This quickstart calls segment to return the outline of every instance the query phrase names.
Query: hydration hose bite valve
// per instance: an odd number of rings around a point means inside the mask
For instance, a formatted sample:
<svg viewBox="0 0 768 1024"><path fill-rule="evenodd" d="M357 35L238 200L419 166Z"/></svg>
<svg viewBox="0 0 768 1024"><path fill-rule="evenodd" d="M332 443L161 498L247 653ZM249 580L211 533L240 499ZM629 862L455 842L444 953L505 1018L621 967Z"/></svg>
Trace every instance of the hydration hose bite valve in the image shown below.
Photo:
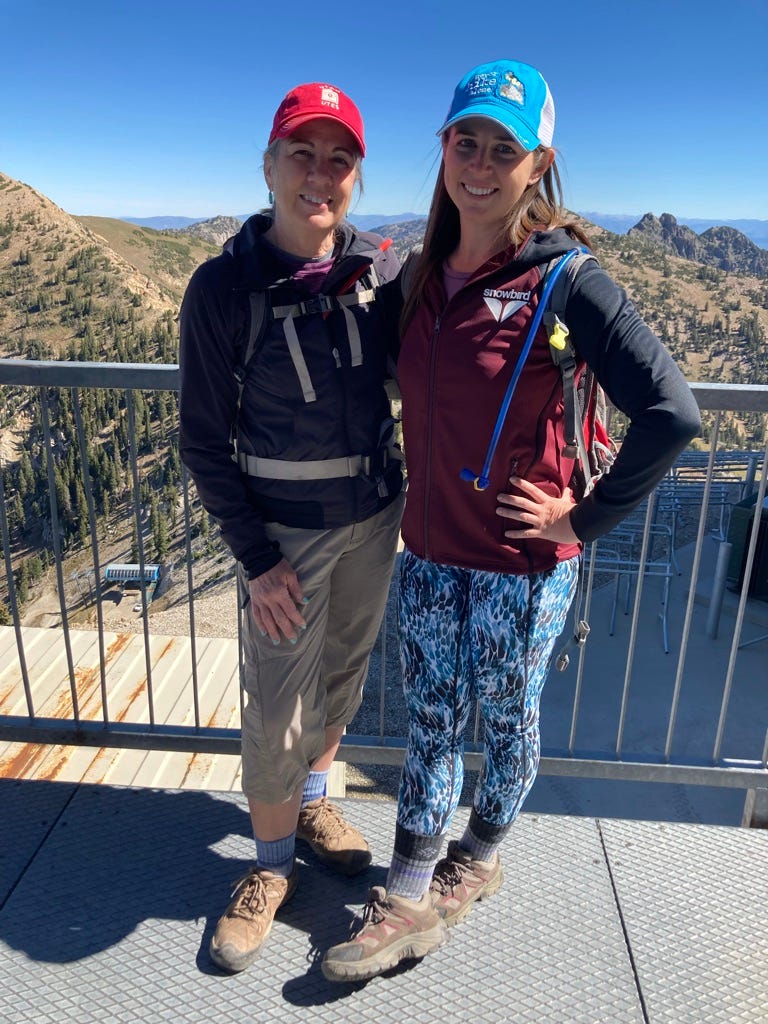
<svg viewBox="0 0 768 1024"><path fill-rule="evenodd" d="M460 477L461 479L472 483L476 491L483 491L488 488L490 481L488 477L482 475L478 475L468 468L461 469Z"/></svg>

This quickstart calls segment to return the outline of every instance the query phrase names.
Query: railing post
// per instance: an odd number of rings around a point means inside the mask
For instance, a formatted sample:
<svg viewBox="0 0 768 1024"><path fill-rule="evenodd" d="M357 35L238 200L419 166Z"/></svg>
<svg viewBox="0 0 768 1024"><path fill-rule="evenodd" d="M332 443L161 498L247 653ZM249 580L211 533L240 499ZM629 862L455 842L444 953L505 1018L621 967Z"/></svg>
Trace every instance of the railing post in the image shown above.
<svg viewBox="0 0 768 1024"><path fill-rule="evenodd" d="M327 783L327 796L334 798L344 798L346 795L346 763L342 761L334 761L329 772Z"/></svg>
<svg viewBox="0 0 768 1024"><path fill-rule="evenodd" d="M741 824L744 828L768 828L768 789L752 789L747 791Z"/></svg>
<svg viewBox="0 0 768 1024"><path fill-rule="evenodd" d="M753 455L749 460L741 495L741 500L745 500L746 498L751 496L754 491L755 480L759 461L757 455Z"/></svg>
<svg viewBox="0 0 768 1024"><path fill-rule="evenodd" d="M707 636L713 639L717 637L729 562L732 550L731 542L724 541L719 544L706 628Z"/></svg>

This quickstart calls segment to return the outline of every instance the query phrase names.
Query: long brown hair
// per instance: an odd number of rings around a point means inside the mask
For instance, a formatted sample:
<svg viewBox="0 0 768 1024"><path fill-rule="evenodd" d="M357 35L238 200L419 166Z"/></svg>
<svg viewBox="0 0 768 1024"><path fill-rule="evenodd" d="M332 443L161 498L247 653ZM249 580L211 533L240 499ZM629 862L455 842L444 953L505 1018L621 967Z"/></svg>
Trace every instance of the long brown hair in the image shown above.
<svg viewBox="0 0 768 1024"><path fill-rule="evenodd" d="M528 186L516 204L510 209L499 239L499 249L521 245L531 231L562 227L576 240L589 246L589 240L581 226L569 217L563 204L561 180L554 159L540 179ZM401 314L400 329L402 334L420 304L427 282L456 248L460 240L460 222L458 209L449 196L444 181L444 164L441 160L426 226L423 246ZM548 148L540 146L535 153L549 153Z"/></svg>

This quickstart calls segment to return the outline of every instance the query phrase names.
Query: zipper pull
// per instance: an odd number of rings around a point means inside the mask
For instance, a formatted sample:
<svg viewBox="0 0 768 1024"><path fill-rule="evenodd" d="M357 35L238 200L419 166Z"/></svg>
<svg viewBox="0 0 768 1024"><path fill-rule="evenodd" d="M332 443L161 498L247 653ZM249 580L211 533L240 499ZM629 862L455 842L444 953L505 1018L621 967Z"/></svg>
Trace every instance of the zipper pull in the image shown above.
<svg viewBox="0 0 768 1024"><path fill-rule="evenodd" d="M341 363L340 354L338 348L334 347L332 350L332 354L334 358L337 369L341 368Z"/></svg>

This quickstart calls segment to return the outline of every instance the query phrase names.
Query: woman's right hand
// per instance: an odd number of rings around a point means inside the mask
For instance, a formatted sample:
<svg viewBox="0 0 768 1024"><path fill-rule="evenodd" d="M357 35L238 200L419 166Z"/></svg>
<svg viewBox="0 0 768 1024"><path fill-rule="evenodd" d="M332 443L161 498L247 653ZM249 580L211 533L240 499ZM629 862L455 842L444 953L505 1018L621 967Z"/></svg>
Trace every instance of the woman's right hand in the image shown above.
<svg viewBox="0 0 768 1024"><path fill-rule="evenodd" d="M279 644L283 637L292 643L296 643L299 630L306 628L306 623L297 606L305 603L303 592L297 576L293 568L284 557L276 566L248 582L251 608L255 622L262 635L268 635L275 645Z"/></svg>

